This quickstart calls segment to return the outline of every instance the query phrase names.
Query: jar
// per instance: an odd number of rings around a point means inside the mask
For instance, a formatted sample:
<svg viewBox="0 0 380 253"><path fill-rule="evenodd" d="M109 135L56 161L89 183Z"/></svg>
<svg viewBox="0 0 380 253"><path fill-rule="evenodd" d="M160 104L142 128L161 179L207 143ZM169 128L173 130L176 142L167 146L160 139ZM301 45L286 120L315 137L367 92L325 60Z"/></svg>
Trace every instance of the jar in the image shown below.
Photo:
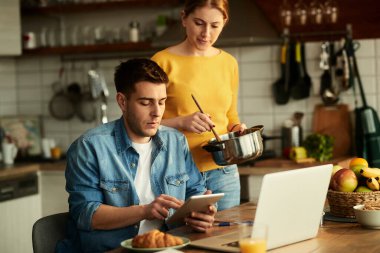
<svg viewBox="0 0 380 253"><path fill-rule="evenodd" d="M301 146L302 144L303 133L302 128L300 125L294 125L292 121L291 120L285 122L281 130L282 140L282 149L283 155L285 158L289 158L290 154L291 148Z"/></svg>
<svg viewBox="0 0 380 253"><path fill-rule="evenodd" d="M139 23L136 21L132 21L129 26L130 27L129 32L129 41L132 42L138 42L139 40Z"/></svg>
<svg viewBox="0 0 380 253"><path fill-rule="evenodd" d="M26 32L25 34L24 32L22 39L23 37L23 48L26 49L35 49L37 46L36 41L36 37L34 32Z"/></svg>

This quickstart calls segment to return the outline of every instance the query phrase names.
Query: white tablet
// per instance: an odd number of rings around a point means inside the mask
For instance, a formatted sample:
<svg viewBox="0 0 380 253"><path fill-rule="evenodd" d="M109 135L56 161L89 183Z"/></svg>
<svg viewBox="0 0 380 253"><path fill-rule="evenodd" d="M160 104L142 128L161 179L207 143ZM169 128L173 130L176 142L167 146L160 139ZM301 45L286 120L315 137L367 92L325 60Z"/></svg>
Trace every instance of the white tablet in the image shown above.
<svg viewBox="0 0 380 253"><path fill-rule="evenodd" d="M184 218L188 217L192 211L199 212L204 212L208 211L208 206L213 205L220 199L224 196L224 193L215 193L217 194L199 195L190 197L172 216L170 216L166 222L168 224L179 223L184 222Z"/></svg>

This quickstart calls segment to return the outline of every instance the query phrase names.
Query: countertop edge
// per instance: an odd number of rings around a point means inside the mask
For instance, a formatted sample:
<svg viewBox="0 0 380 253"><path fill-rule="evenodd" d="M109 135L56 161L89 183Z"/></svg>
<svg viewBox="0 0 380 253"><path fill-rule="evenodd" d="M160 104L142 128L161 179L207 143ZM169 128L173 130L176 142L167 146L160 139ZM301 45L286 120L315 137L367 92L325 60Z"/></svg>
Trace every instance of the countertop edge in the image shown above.
<svg viewBox="0 0 380 253"><path fill-rule="evenodd" d="M271 159L256 162L254 166L242 166L238 165L239 169L239 174L242 176L249 176L253 175L261 176L266 174L271 173L295 169L314 166L318 165L331 163L340 165L348 168L349 161L353 158L351 157L343 157L341 158L337 158L327 162L322 163L318 163L298 164L290 160L282 159L281 158ZM12 166L5 166L0 169L0 182L6 180L17 177L22 176L26 174L33 173L40 171L44 172L51 171L65 171L66 165L66 160L61 160L63 161L50 162L23 164L16 164Z"/></svg>
<svg viewBox="0 0 380 253"><path fill-rule="evenodd" d="M57 161L59 162L45 163L37 163L19 164L4 166L0 169L0 181L10 180L14 178L21 177L27 174L34 173L36 173L40 171L64 171L66 167L66 161Z"/></svg>

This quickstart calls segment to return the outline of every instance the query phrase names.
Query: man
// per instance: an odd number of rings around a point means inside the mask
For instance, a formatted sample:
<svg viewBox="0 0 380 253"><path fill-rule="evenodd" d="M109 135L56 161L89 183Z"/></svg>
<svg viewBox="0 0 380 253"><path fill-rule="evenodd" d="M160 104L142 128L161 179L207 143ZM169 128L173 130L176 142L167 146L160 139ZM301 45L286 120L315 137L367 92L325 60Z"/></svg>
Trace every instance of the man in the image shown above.
<svg viewBox="0 0 380 253"><path fill-rule="evenodd" d="M68 251L103 252L118 247L122 241L155 228L166 229L165 220L174 210L179 208L188 197L202 194L206 191L203 180L191 157L185 137L177 130L159 125L165 108L167 75L155 62L147 59L132 59L119 65L116 69L114 77L117 94L116 99L123 116L118 120L102 125L87 132L72 144L67 152L66 188L69 193L70 216L69 229L69 239L58 244L57 251L62 252ZM193 213L192 217L186 219L186 224L198 231L203 231L212 226L217 208L211 205L207 213Z"/></svg>

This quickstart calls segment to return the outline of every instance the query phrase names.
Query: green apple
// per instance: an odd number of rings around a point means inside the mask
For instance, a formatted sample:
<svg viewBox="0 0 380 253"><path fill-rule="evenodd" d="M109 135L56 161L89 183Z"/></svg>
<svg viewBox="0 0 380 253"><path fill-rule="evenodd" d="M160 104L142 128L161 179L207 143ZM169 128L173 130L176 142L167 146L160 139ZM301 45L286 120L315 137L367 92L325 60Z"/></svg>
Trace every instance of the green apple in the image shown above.
<svg viewBox="0 0 380 253"><path fill-rule="evenodd" d="M355 191L356 192L372 192L372 190L365 186L358 186Z"/></svg>
<svg viewBox="0 0 380 253"><path fill-rule="evenodd" d="M355 174L352 170L346 168L342 168L335 173L331 181L331 185L332 189L336 191L347 192L353 192L356 188L358 184L358 180Z"/></svg>

